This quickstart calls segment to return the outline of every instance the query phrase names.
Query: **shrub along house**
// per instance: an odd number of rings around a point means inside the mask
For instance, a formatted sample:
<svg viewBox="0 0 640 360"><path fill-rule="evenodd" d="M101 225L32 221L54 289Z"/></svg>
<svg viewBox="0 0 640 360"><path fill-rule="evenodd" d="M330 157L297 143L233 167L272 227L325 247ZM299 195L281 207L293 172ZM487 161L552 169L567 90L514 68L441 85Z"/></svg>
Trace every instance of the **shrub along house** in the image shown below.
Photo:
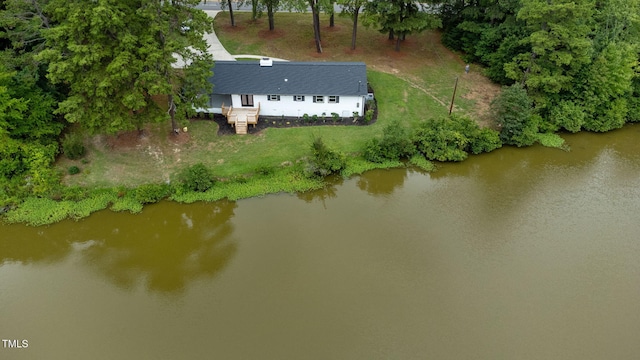
<svg viewBox="0 0 640 360"><path fill-rule="evenodd" d="M236 133L246 133L248 125L257 123L259 116L298 117L307 116L338 116L342 117L363 116L366 99L373 97L367 90L366 64L359 62L294 62L274 61L264 57L260 62L238 61L216 61L214 69L214 74L209 80L213 85L213 92L210 98L209 109L197 109L203 112L224 114L227 118L228 122L236 127Z"/></svg>

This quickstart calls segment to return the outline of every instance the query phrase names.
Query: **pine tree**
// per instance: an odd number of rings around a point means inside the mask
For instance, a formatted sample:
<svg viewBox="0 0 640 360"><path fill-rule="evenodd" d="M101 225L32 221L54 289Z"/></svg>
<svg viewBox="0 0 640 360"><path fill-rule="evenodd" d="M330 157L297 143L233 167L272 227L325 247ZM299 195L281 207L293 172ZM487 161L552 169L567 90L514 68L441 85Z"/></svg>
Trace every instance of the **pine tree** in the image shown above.
<svg viewBox="0 0 640 360"><path fill-rule="evenodd" d="M212 59L206 52L207 46L202 37L204 32L211 31L212 21L205 13L194 8L200 1L194 0L175 0L171 1L155 0L100 0L88 3L81 0L51 0L47 8L58 25L45 32L48 47L38 57L49 62L48 78L55 83L67 84L70 89L70 96L60 103L57 112L64 115L69 122L80 124L94 133L98 132L115 133L122 130L141 129L144 123L164 120L171 118L174 131L178 128L176 117L184 117L187 112L192 111L192 104L199 105L206 101L210 86L206 80L211 75ZM158 98L167 97L167 109L158 103ZM178 58L185 64L180 68L175 68ZM180 105L183 111L175 111Z"/></svg>

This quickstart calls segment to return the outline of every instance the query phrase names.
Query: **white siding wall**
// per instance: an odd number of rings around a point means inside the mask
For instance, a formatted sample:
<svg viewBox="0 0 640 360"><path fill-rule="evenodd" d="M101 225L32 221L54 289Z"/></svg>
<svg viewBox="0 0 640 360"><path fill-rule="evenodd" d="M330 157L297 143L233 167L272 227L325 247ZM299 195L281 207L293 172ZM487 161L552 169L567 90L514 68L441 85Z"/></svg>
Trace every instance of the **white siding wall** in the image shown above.
<svg viewBox="0 0 640 360"><path fill-rule="evenodd" d="M267 100L267 95L253 95L254 107L257 107L260 102L260 115L267 116L283 116L301 117L305 114L311 116L316 115L321 116L324 112L328 118L333 112L337 113L342 117L349 117L353 116L353 112L357 112L359 116L363 116L364 102L364 98L360 96L339 96L339 103L328 103L329 96L324 95L324 103L314 103L313 100L314 95L305 95L304 101L294 101L293 95L280 95L280 101L273 101ZM232 95L233 107L241 107L241 100L240 95Z"/></svg>

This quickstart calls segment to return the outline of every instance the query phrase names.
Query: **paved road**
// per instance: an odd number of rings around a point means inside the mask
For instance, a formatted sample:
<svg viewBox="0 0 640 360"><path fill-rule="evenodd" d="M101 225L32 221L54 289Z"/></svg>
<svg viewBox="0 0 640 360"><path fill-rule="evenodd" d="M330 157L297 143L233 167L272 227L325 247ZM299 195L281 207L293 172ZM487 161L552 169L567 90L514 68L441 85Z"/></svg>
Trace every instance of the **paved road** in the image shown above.
<svg viewBox="0 0 640 360"><path fill-rule="evenodd" d="M234 55L230 54L224 47L219 40L215 32L204 34L204 38L207 42L208 46L208 52L212 55L214 60L229 60L233 61L237 58L250 58L259 59L263 57L259 55L246 55L248 54ZM203 10L207 15L213 18L221 11L218 10ZM282 59L272 58L275 61L288 61ZM181 63L176 64L179 66L184 65Z"/></svg>

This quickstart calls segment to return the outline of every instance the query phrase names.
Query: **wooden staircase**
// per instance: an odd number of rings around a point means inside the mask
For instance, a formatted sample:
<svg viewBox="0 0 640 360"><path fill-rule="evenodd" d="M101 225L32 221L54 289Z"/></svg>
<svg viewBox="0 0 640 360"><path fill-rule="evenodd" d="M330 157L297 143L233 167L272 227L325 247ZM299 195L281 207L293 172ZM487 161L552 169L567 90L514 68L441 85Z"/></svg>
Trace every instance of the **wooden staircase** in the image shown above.
<svg viewBox="0 0 640 360"><path fill-rule="evenodd" d="M226 116L228 124L235 127L236 134L241 134L243 135L248 133L248 125L252 125L255 127L258 121L260 109L260 103L258 103L258 108L234 108L231 106L227 107L222 104L222 114Z"/></svg>
<svg viewBox="0 0 640 360"><path fill-rule="evenodd" d="M236 121L235 122L235 126L236 134L247 134L248 128L248 126L247 117L243 115L239 115Z"/></svg>

